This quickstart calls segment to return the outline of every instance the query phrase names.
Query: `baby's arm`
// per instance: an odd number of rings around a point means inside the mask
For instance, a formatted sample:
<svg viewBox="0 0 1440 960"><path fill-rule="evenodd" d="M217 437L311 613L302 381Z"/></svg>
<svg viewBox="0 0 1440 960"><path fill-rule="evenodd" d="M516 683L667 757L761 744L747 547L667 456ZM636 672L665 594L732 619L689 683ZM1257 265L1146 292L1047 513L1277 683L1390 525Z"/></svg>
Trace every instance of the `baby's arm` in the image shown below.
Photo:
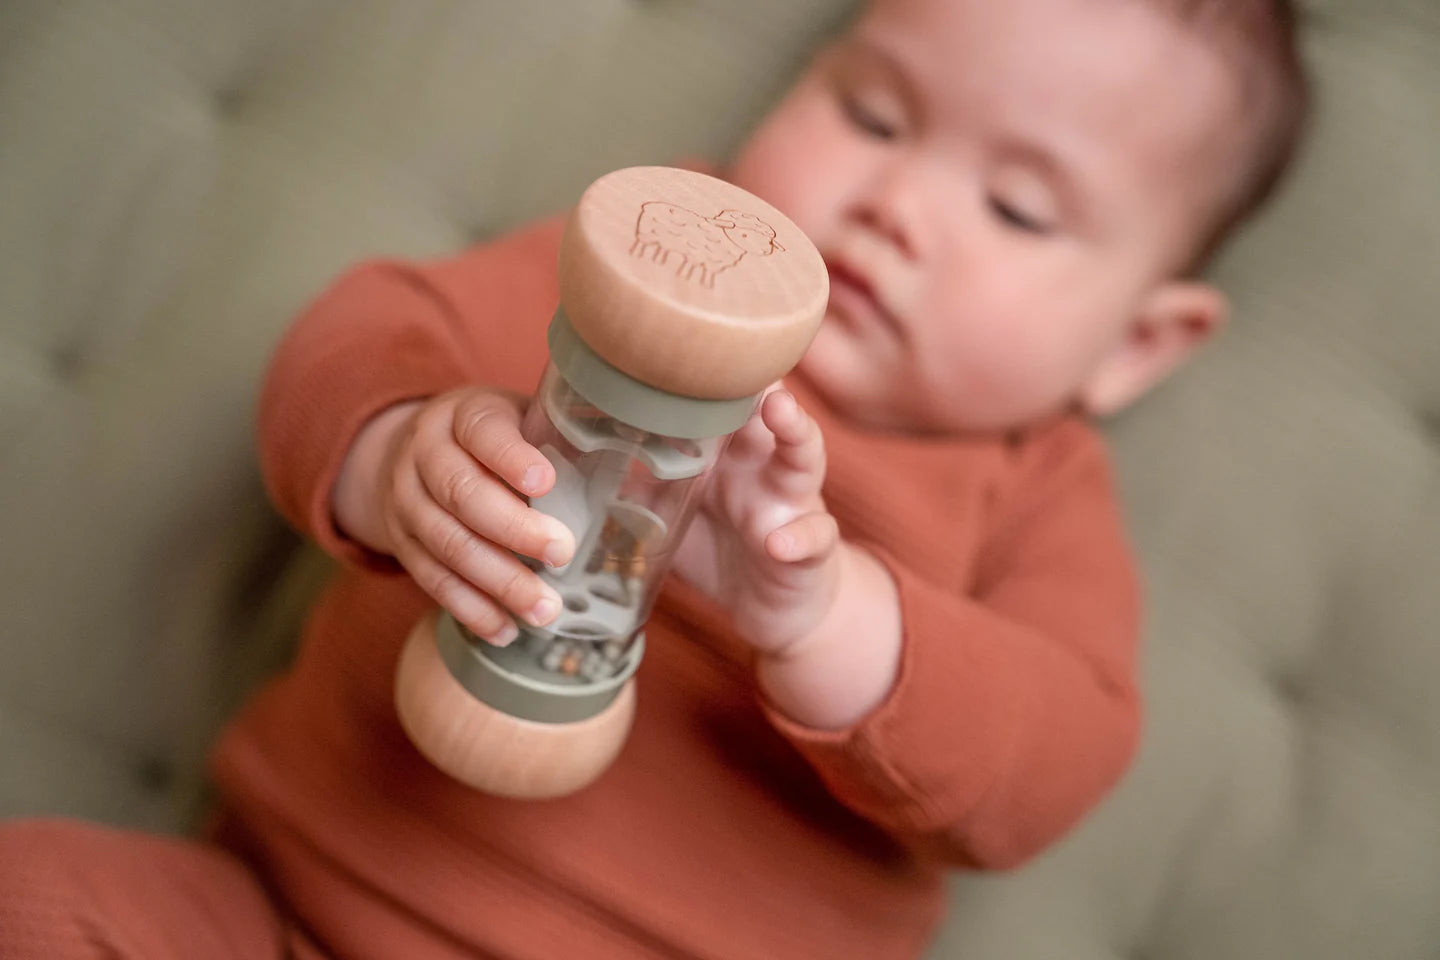
<svg viewBox="0 0 1440 960"><path fill-rule="evenodd" d="M544 329L558 296L553 265L562 223L553 219L447 260L424 264L380 261L363 264L340 277L293 322L275 350L260 396L257 427L261 471L274 504L294 526L341 560L398 572L399 566L386 554L384 534L362 518L350 530L336 523L338 512L353 520L365 511L351 508L370 495L363 484L347 484L343 503L336 503L336 484L351 453L374 463L381 456L383 428L398 426L415 404L476 383L520 393L532 389L545 363Z"/></svg>
<svg viewBox="0 0 1440 960"><path fill-rule="evenodd" d="M1018 865L1063 835L1113 786L1128 765L1138 739L1140 703L1134 680L1138 611L1137 587L1101 444L1077 424L1060 431L983 555L973 595L942 587L877 549L843 545L856 562L856 580L838 592L839 600L811 638L789 657L761 657L757 668L773 722L802 751L839 799L868 818L955 864L998 868ZM871 712L840 730L802 721L793 703L819 700L882 671L892 629L900 633L894 682Z"/></svg>
<svg viewBox="0 0 1440 960"><path fill-rule="evenodd" d="M837 581L834 601L816 628L803 639L776 654L761 654L756 665L758 684L770 706L797 725L816 729L839 730L853 726L882 703L893 689L899 668L903 640L900 596L894 577L872 551L843 539L836 547Z"/></svg>

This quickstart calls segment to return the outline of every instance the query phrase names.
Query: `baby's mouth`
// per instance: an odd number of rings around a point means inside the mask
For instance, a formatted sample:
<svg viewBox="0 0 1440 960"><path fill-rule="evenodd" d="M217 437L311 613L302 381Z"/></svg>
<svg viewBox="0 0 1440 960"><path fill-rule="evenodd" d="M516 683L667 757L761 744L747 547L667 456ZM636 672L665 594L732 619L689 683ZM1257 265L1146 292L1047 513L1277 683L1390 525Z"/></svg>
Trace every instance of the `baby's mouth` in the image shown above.
<svg viewBox="0 0 1440 960"><path fill-rule="evenodd" d="M838 258L826 258L830 279L830 307L849 325L859 327L876 324L898 337L903 332L895 315L885 306L868 277L862 272Z"/></svg>

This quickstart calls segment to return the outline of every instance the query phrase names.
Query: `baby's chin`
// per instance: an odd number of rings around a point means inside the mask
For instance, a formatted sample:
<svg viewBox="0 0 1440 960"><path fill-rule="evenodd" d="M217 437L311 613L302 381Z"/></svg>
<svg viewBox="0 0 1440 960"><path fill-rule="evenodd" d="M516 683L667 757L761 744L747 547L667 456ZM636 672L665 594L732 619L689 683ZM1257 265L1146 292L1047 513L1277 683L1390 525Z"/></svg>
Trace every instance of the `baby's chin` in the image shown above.
<svg viewBox="0 0 1440 960"><path fill-rule="evenodd" d="M885 397L888 374L864 358L849 339L839 335L828 318L796 368L793 376L801 381L838 418L853 424L889 430L900 426L891 414Z"/></svg>
<svg viewBox="0 0 1440 960"><path fill-rule="evenodd" d="M795 369L795 376L835 418L857 428L899 434L928 434L937 432L934 424L909 407L906 388L895 371L888 369L854 349L854 344L825 337L823 331Z"/></svg>

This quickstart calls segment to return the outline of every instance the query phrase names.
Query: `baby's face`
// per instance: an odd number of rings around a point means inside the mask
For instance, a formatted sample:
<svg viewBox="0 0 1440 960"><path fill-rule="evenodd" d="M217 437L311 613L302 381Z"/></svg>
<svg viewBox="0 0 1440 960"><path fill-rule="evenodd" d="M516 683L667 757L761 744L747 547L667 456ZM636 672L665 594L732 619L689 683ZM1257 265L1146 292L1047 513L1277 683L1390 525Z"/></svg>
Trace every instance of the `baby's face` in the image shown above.
<svg viewBox="0 0 1440 960"><path fill-rule="evenodd" d="M734 181L784 210L815 242L832 270L830 313L799 370L828 399L854 418L879 427L923 432L1008 429L1041 418L1073 402L1104 363L1116 363L1149 300L1183 263L1227 182L1224 171L1235 146L1238 86L1211 45L1141 0L879 0L837 44L823 52L742 149L731 171Z"/></svg>

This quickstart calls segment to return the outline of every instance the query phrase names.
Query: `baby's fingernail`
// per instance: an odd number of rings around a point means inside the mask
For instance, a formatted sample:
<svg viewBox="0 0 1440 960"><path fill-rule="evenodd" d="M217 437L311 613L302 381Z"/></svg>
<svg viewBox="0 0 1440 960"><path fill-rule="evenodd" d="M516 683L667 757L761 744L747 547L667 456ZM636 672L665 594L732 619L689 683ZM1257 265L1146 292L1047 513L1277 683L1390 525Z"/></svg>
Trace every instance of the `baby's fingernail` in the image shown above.
<svg viewBox="0 0 1440 960"><path fill-rule="evenodd" d="M523 489L528 493L533 493L537 492L542 480L543 470L539 465L532 465L526 469L522 481Z"/></svg>
<svg viewBox="0 0 1440 960"><path fill-rule="evenodd" d="M503 627L490 637L488 639L490 643L502 647L507 646L513 642L518 636L518 627L511 621L507 621Z"/></svg>
<svg viewBox="0 0 1440 960"><path fill-rule="evenodd" d="M569 544L569 532L560 521L551 520L547 525L549 529L549 537L542 551L541 558L547 566L556 567L564 565L572 558L573 548Z"/></svg>
<svg viewBox="0 0 1440 960"><path fill-rule="evenodd" d="M554 620L559 614L561 607L561 601L558 595L546 595L535 603L527 615L527 619L536 626L543 626Z"/></svg>

